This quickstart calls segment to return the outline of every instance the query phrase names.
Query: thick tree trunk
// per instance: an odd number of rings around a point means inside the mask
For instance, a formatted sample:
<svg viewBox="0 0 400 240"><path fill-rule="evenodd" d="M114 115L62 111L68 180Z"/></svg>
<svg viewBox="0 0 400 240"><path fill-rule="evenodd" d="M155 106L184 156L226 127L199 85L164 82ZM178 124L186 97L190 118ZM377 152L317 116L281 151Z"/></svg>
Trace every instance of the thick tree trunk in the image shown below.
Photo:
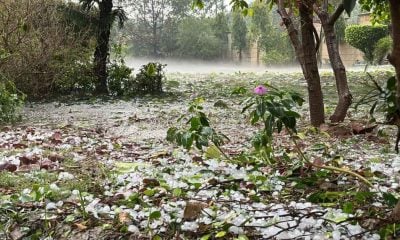
<svg viewBox="0 0 400 240"><path fill-rule="evenodd" d="M400 1L398 0L390 0L390 7L392 23L392 27L393 49L391 55L390 53L389 59L390 63L395 67L397 83L396 98L397 106L399 113L400 111Z"/></svg>
<svg viewBox="0 0 400 240"><path fill-rule="evenodd" d="M338 102L334 114L329 118L333 122L342 122L345 118L348 110L352 102L352 96L348 86L346 70L341 58L335 32L334 27L336 20L330 22L329 14L325 11L318 12L318 16L321 21L322 27L324 31L328 53L331 65L335 76L336 84L338 95ZM344 12L342 10L338 12Z"/></svg>
<svg viewBox="0 0 400 240"><path fill-rule="evenodd" d="M111 26L111 21L110 17L112 12L113 5L112 0L104 0L99 3L99 9L100 11L98 31L96 47L94 55L94 73L97 79L96 88L96 94L108 94L107 83L108 74L107 71L107 65L109 54L109 45Z"/></svg>
<svg viewBox="0 0 400 240"><path fill-rule="evenodd" d="M389 57L390 63L395 67L397 83L396 92L396 99L398 115L400 112L400 0L389 0L392 24L393 50ZM392 213L392 218L396 221L400 221L400 202L399 200Z"/></svg>
<svg viewBox="0 0 400 240"><path fill-rule="evenodd" d="M325 119L324 113L324 109L323 96L320 81L320 77L318 69L318 64L316 54L316 46L314 33L313 16L313 9L312 7L315 1L316 0L303 0L299 7L301 23L301 29L302 49L304 57L304 65L305 77L307 81L309 98L310 116L311 124L317 127L324 123Z"/></svg>
<svg viewBox="0 0 400 240"><path fill-rule="evenodd" d="M294 25L292 19L287 12L285 7L284 0L277 0L278 8L278 12L287 30L291 43L294 48L296 56L301 66L304 77L307 81L309 101L310 115L311 124L317 127L324 123L324 108L322 91L320 83L316 53L316 45L314 40L313 29L312 8L309 8L304 5L300 6L300 15L302 28L301 29L301 42L298 31ZM311 6L309 1L306 6Z"/></svg>

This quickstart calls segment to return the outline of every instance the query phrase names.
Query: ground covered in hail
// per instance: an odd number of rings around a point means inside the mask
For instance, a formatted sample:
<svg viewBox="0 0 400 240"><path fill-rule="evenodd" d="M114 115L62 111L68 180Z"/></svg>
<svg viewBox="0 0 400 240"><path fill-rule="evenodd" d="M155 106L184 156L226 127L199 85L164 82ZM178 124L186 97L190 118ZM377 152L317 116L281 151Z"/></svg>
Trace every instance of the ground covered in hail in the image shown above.
<svg viewBox="0 0 400 240"><path fill-rule="evenodd" d="M388 126L368 123L368 106L350 109L347 122L335 125L327 124L318 129L309 127L307 103L296 110L302 117L298 127L297 140L302 152L315 163L348 169L368 179L374 185L370 187L354 176L320 169L301 163L299 155L285 131L274 136L274 161L265 161L253 154L251 139L261 126L249 124L249 117L242 113L242 101L251 94L254 87L260 84L270 83L278 88L296 90L305 95L306 85L300 73L278 74L268 72L263 74L240 73L232 74L170 74L165 84L166 95L156 97L144 96L127 100L107 100L91 99L76 101L59 101L48 103L30 103L23 111L23 122L17 125L0 127L0 239L314 239L374 239L395 238L400 226L390 220L390 215L399 195L400 158L393 150L395 128ZM225 134L230 140L220 147L230 159L222 156L215 148L186 150L166 141L168 127L183 125L176 121L187 109L191 101L202 96L204 109L214 129ZM349 72L349 82L356 103L369 89L365 82L368 77L364 72ZM331 73L323 73L322 78L327 114L332 113L336 102L334 79ZM384 82L391 73L385 71L376 71L371 74Z"/></svg>

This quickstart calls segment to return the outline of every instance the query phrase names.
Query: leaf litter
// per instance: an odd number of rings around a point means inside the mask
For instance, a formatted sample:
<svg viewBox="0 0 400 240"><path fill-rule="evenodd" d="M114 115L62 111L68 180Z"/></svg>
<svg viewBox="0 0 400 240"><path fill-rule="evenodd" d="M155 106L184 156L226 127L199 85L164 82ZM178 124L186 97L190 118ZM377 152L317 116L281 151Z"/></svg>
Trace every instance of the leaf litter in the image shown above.
<svg viewBox="0 0 400 240"><path fill-rule="evenodd" d="M345 166L372 180L375 187L368 189L351 176L293 166L297 158L287 136L281 134L274 139L282 162L276 166L271 166L243 157L250 147L250 140L258 128L249 125L246 116L242 115L240 103L244 97L230 93L239 87L248 88L247 95L258 83L271 82L278 86L296 89L305 83L300 73L283 74L267 73L263 74L238 73L234 74L172 74L165 86L170 94L155 98L147 96L126 101L119 100L67 103L33 103L31 107L25 109L25 122L19 126L4 127L0 133L0 226L2 238L21 239L34 236L43 239L84 239L94 235L98 239L124 239L130 236L140 239L233 239L380 239L382 219L387 218L399 195L400 157L394 154L389 143L394 130L389 127L350 122L337 125L326 125L319 130L307 127L307 118L303 117L300 128L300 143L303 151L314 159L314 163ZM166 129L177 124L176 119L184 113L189 102L199 95L206 99L205 108L217 130L229 136L231 141L222 147L235 161L218 160L218 151L211 149L204 154L175 147L165 141ZM334 93L331 73L323 76L324 91ZM351 119L364 119L368 111L350 110ZM360 73L349 73L353 88L360 80ZM298 110L307 117L307 107Z"/></svg>

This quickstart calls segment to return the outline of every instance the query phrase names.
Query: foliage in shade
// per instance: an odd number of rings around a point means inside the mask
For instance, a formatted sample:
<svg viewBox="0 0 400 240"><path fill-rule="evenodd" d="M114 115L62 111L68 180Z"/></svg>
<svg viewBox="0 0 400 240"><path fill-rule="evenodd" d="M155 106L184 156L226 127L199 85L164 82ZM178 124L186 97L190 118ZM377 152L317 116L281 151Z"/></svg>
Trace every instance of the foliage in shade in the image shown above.
<svg viewBox="0 0 400 240"><path fill-rule="evenodd" d="M21 118L18 114L18 110L24 105L25 95L18 91L13 83L4 79L2 79L0 74L0 123L13 123L19 120Z"/></svg>
<svg viewBox="0 0 400 240"><path fill-rule="evenodd" d="M388 55L392 49L393 41L390 35L379 40L376 45L374 51L374 62L377 64L382 64L385 59Z"/></svg>

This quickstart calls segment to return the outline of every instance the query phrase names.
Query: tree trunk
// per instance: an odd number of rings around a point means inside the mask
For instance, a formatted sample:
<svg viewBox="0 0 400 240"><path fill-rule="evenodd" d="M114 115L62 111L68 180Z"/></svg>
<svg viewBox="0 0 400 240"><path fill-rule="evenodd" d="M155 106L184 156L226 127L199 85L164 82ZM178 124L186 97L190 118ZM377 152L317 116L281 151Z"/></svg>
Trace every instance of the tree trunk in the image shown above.
<svg viewBox="0 0 400 240"><path fill-rule="evenodd" d="M352 96L348 86L346 70L341 58L334 28L335 20L331 22L327 11L318 12L318 16L321 21L322 27L324 31L327 48L330 62L335 76L337 92L338 92L338 102L334 114L329 119L333 122L342 122L345 118L348 110L352 102Z"/></svg>
<svg viewBox="0 0 400 240"><path fill-rule="evenodd" d="M312 1L302 1L299 8L302 28L301 29L301 42L298 31L294 25L292 18L288 14L283 0L278 0L278 12L287 30L291 43L294 48L296 56L301 66L303 74L307 82L309 100L310 116L311 124L317 127L324 123L325 119L324 112L323 96L321 87L316 54L316 46L313 33L313 27L312 8L306 7L303 3L307 4L307 6L312 6Z"/></svg>
<svg viewBox="0 0 400 240"><path fill-rule="evenodd" d="M390 63L395 67L397 83L396 90L396 95L397 113L400 114L400 0L389 0L392 25L393 50L389 57ZM392 218L396 221L400 221L400 202L399 200L392 213Z"/></svg>
<svg viewBox="0 0 400 240"><path fill-rule="evenodd" d="M109 53L109 45L111 26L111 21L110 17L112 12L113 5L112 0L104 0L99 3L99 9L100 11L98 31L96 47L94 55L94 73L97 79L96 88L96 94L108 94L107 83L108 74L107 71L107 64Z"/></svg>
<svg viewBox="0 0 400 240"><path fill-rule="evenodd" d="M323 96L320 82L320 78L318 68L318 64L316 54L316 46L314 33L313 16L313 9L312 7L315 1L316 0L303 0L299 7L300 16L301 22L301 29L302 49L304 57L304 65L305 77L307 81L309 99L310 115L311 125L318 127L325 122L324 109Z"/></svg>

